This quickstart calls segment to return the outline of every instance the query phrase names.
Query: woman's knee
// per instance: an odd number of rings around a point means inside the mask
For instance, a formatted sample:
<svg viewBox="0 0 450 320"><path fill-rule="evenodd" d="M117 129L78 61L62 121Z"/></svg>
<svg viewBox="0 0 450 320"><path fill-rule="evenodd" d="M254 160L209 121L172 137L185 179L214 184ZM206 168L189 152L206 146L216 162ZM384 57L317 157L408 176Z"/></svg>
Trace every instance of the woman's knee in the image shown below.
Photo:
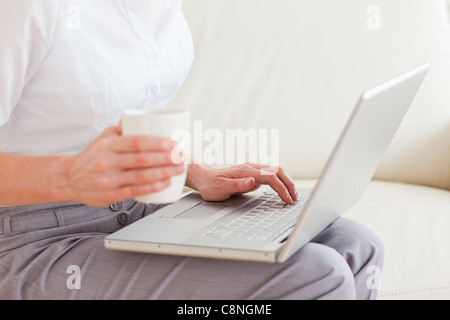
<svg viewBox="0 0 450 320"><path fill-rule="evenodd" d="M381 240L375 233L362 223L350 219L340 218L332 224L316 237L313 241L335 249L340 255L344 257L354 273L365 266L376 265L382 267L384 259L384 246Z"/></svg>
<svg viewBox="0 0 450 320"><path fill-rule="evenodd" d="M357 299L376 299L384 261L384 247L382 241L374 232L364 225L358 222L348 219L340 218L315 238L313 241L335 249L346 261L354 276L357 293Z"/></svg>
<svg viewBox="0 0 450 320"><path fill-rule="evenodd" d="M288 261L290 268L296 271L293 280L298 280L299 285L296 291L292 292L293 298L306 299L335 299L339 300L352 299L356 298L354 277L348 265L343 257L334 249L315 243L309 243L300 250Z"/></svg>

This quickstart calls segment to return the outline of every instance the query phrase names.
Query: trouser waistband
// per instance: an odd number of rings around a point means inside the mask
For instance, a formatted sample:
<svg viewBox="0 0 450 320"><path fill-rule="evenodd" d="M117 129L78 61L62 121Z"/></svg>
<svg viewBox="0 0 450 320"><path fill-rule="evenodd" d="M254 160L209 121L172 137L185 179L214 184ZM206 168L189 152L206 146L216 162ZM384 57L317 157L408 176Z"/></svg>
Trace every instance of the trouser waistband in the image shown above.
<svg viewBox="0 0 450 320"><path fill-rule="evenodd" d="M85 221L89 221L98 218L100 213L105 216L105 212L112 214L116 213L119 223L124 224L128 224L129 218L126 213L127 209L132 207L136 202L131 199L125 201L100 208L96 208L90 207L80 204L55 204L31 206L21 206L8 208L11 213L7 213L0 217L0 235L37 230L71 225ZM34 212L31 208L37 208Z"/></svg>

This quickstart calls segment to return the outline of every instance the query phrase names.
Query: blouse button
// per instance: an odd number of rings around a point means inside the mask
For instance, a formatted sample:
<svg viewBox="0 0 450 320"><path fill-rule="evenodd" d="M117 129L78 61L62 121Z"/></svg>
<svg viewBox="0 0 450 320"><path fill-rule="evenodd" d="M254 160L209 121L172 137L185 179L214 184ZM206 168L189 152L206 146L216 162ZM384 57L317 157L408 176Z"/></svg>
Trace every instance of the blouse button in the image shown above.
<svg viewBox="0 0 450 320"><path fill-rule="evenodd" d="M129 217L127 213L123 212L119 214L117 219L118 219L119 224L125 226L123 225L127 225L129 222Z"/></svg>
<svg viewBox="0 0 450 320"><path fill-rule="evenodd" d="M152 60L153 60L157 59L158 55L156 52L152 52L149 54L149 58Z"/></svg>
<svg viewBox="0 0 450 320"><path fill-rule="evenodd" d="M113 212L117 212L121 210L123 206L122 203L114 203L116 204L112 204L111 203L110 208Z"/></svg>

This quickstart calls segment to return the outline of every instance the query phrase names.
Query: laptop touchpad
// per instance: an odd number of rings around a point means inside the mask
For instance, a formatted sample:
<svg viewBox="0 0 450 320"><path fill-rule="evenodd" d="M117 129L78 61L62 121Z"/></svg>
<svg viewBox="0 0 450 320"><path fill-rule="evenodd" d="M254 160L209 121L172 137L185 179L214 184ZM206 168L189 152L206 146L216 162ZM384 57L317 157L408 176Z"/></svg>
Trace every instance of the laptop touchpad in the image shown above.
<svg viewBox="0 0 450 320"><path fill-rule="evenodd" d="M223 209L228 207L227 205L221 204L216 204L206 203L200 202L202 203L199 203L193 207L183 212L174 218L179 219L189 219L200 220L209 218L215 214Z"/></svg>

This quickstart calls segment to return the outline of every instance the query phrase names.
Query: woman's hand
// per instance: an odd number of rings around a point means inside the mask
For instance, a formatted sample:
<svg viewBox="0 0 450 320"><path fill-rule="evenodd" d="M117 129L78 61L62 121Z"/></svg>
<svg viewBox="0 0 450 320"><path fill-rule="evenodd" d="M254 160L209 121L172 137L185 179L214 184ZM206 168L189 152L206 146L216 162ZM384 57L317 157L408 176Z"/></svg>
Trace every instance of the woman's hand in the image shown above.
<svg viewBox="0 0 450 320"><path fill-rule="evenodd" d="M257 190L263 184L268 185L277 192L281 199L286 203L290 204L297 200L298 196L293 180L286 173L282 168L277 168L252 164L248 164L222 169L216 169L206 166L193 164L189 166L187 186L199 191L203 199L207 201L222 201L227 199L234 195L243 194Z"/></svg>
<svg viewBox="0 0 450 320"><path fill-rule="evenodd" d="M166 188L170 185L170 178L184 172L184 164L175 165L171 158L174 144L169 138L141 137L121 137L121 127L109 127L82 152L76 155L68 157L65 165L66 185L71 197L75 201L84 203L93 206L103 206L122 201L126 199L159 191Z"/></svg>

